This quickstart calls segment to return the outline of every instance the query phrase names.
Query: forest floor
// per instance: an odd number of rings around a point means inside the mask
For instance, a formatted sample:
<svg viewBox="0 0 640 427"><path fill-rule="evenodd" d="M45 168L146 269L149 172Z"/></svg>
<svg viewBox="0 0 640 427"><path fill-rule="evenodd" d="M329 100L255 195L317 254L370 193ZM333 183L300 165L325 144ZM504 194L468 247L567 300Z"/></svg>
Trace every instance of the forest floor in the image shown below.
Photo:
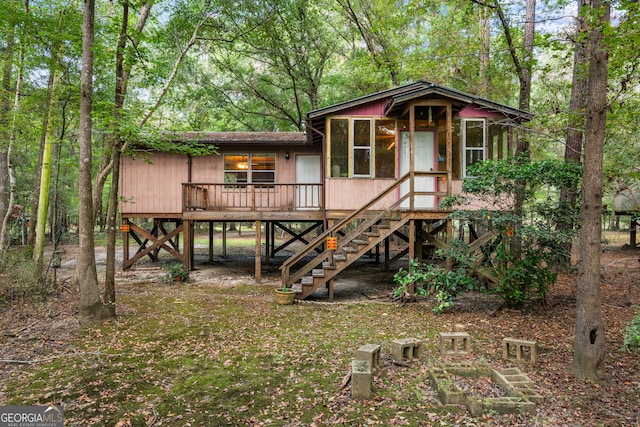
<svg viewBox="0 0 640 427"><path fill-rule="evenodd" d="M58 273L58 289L44 298L15 296L10 305L0 306L0 405L64 405L66 425L81 426L90 425L113 426L121 419L130 419L133 426L212 426L219 425L296 426L350 425L627 426L640 425L640 354L622 350L623 331L640 309L640 251L619 249L625 236L614 236L602 252L602 305L606 336L606 382L579 381L570 373L575 327L575 274L561 274L545 299L518 311L508 310L492 294L463 294L450 311L437 316L432 313L432 298L401 306L388 300L394 274L369 261L361 264L336 282L336 301L329 304L323 296L289 306L276 306L273 295L279 279L277 266L264 267L262 284L254 284L252 256L213 259L215 263L197 268L187 283L170 285L162 281L164 269L147 262L117 276L118 319L94 328L80 328L77 321L77 293L70 284L74 247L66 247L63 266ZM531 378L544 400L532 414L523 413L500 415L493 410L474 418L463 406L442 406L428 380L429 371L443 360L438 351L437 333L462 329L471 335L472 353L463 360L488 363L497 368L517 366ZM368 343L382 344L382 368L374 375L371 400L359 401L350 398L350 386L343 384L358 346ZM540 351L537 364L520 364L502 359L501 339L506 336L538 341ZM392 339L414 337L423 341L424 350L420 359L405 366L394 363L390 355ZM480 381L471 388L483 398L482 392L495 393L495 387Z"/></svg>

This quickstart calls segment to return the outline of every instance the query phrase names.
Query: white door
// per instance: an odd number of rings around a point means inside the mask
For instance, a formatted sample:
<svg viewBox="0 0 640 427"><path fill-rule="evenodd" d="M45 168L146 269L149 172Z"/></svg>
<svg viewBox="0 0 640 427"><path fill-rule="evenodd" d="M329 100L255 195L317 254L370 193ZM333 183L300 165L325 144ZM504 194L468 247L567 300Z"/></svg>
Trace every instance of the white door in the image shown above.
<svg viewBox="0 0 640 427"><path fill-rule="evenodd" d="M415 160L414 171L417 172L434 171L436 166L435 159L434 132L428 131L417 131L415 134ZM410 166L410 135L408 131L403 131L401 134L400 177L409 172ZM436 192L436 177L415 177L414 192ZM415 196L414 203L414 208L436 208L436 196L428 195ZM401 185L401 195L403 196L409 192L410 184L408 181ZM405 208L410 208L410 200L405 200L400 207Z"/></svg>
<svg viewBox="0 0 640 427"><path fill-rule="evenodd" d="M316 210L320 208L320 198L321 168L320 155L297 155L295 159L296 163L296 184L316 184L314 185L297 185L295 190L296 204L296 209L311 209Z"/></svg>

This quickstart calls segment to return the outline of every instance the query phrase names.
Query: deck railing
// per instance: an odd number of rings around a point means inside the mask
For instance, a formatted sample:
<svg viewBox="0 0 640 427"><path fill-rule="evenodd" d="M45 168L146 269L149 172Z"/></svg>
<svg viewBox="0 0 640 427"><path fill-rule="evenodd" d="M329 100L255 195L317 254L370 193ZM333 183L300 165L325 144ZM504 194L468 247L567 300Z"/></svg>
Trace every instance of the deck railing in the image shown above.
<svg viewBox="0 0 640 427"><path fill-rule="evenodd" d="M233 183L184 183L182 187L183 193L183 211L207 210L222 211L283 211L306 210L323 210L324 188L323 184L280 183L268 184Z"/></svg>

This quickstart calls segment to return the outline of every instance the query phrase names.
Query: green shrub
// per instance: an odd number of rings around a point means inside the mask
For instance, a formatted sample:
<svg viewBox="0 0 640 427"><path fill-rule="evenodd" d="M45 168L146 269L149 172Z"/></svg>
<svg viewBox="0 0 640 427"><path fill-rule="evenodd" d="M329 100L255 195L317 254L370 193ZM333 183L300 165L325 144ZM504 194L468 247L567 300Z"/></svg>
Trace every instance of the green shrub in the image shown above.
<svg viewBox="0 0 640 427"><path fill-rule="evenodd" d="M640 346L640 311L625 329L622 334L624 340L622 350L633 350L637 351Z"/></svg>
<svg viewBox="0 0 640 427"><path fill-rule="evenodd" d="M450 270L429 264L420 264L417 259L411 259L408 272L401 268L394 276L394 281L399 285L394 289L394 298L401 298L408 294L412 286L416 296L428 296L433 292L436 297L436 304L433 309L434 314L440 314L446 309L452 306L454 298L460 293L476 289L478 288L478 281L475 277L468 275L466 269L462 267L455 270Z"/></svg>
<svg viewBox="0 0 640 427"><path fill-rule="evenodd" d="M0 311L4 310L10 303L16 299L28 297L37 298L44 298L46 291L43 285L40 274L40 270L36 264L32 260L30 252L21 247L13 247L8 250L4 259L0 260Z"/></svg>
<svg viewBox="0 0 640 427"><path fill-rule="evenodd" d="M173 262L167 266L167 273L165 277L165 282L170 284L174 284L176 282L184 282L188 281L189 277L189 271L182 263L178 262Z"/></svg>

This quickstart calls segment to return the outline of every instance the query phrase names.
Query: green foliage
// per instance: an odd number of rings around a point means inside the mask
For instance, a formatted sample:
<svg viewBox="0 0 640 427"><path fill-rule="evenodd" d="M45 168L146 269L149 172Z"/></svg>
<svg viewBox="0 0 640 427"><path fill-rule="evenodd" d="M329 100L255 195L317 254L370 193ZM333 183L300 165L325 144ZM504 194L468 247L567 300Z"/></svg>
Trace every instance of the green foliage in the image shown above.
<svg viewBox="0 0 640 427"><path fill-rule="evenodd" d="M622 350L632 350L637 351L640 347L640 313L638 313L632 320L630 324L627 326L622 334L624 340Z"/></svg>
<svg viewBox="0 0 640 427"><path fill-rule="evenodd" d="M473 290L478 289L478 279L468 274L467 269L461 266L455 270L450 270L437 266L429 264L420 264L417 259L411 259L408 272L401 268L394 276L394 280L398 285L394 290L394 297L399 298L409 293L411 288L419 296L428 296L433 292L436 297L436 303L433 309L434 314L439 314L453 305L454 298L460 293Z"/></svg>
<svg viewBox="0 0 640 427"><path fill-rule="evenodd" d="M505 299L506 305L518 307L537 297L544 297L548 288L556 279L555 267L567 267L571 256L568 252L576 231L564 232L557 226L573 216L576 224L578 212L569 208L559 201L559 189L565 186L576 187L581 175L581 166L553 160L532 161L522 158L508 158L500 161L488 161L476 164L469 170L472 177L466 178L463 184L463 195L447 199L446 204L451 207L463 206L472 200L479 201L486 208L477 210L458 210L451 215L455 218L470 222L495 233L497 237L493 243L485 245L482 249L484 255L481 267L485 268L493 285L491 290ZM523 199L522 212L515 212L513 201L516 190Z"/></svg>
<svg viewBox="0 0 640 427"><path fill-rule="evenodd" d="M173 284L177 282L184 282L188 281L189 277L189 271L182 263L178 262L173 262L167 266L167 273L165 277L165 282L169 284Z"/></svg>
<svg viewBox="0 0 640 427"><path fill-rule="evenodd" d="M33 260L31 251L23 247L11 248L8 250L4 259L0 260L0 311L4 311L9 306L16 300L27 297L29 298L40 299L46 297L40 278L40 270Z"/></svg>

